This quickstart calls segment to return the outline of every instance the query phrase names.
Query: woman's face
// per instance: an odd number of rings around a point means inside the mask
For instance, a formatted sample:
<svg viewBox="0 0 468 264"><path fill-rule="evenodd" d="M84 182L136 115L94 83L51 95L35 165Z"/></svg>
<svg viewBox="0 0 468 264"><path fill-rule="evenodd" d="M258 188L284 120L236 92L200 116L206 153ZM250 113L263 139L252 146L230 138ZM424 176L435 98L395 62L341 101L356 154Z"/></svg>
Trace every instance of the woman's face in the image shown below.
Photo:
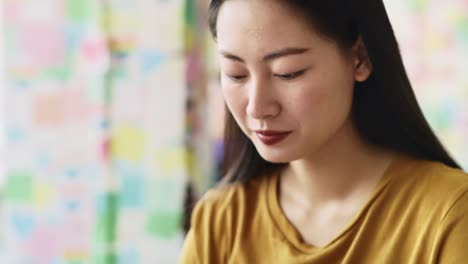
<svg viewBox="0 0 468 264"><path fill-rule="evenodd" d="M271 162L287 162L305 158L317 151L322 147L350 123L350 112L355 81L363 81L371 73L358 68L359 60L353 51L344 52L339 49L336 43L319 35L299 12L287 7L285 3L277 0L266 1L230 0L223 3L218 15L217 26L217 44L220 56L221 72L221 85L226 104L240 127L253 143L261 156Z"/></svg>

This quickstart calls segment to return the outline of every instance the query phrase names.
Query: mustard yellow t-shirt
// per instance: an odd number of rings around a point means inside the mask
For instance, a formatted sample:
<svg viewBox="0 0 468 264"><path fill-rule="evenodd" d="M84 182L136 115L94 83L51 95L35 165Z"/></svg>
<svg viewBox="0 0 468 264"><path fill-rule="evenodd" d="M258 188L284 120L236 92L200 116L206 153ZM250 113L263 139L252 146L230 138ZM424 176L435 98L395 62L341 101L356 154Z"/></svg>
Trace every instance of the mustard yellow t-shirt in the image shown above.
<svg viewBox="0 0 468 264"><path fill-rule="evenodd" d="M280 207L277 194L278 175L267 176L242 184L220 187L209 191L194 209L191 229L187 235L180 262L194 264L250 263L259 264L321 263L325 264L342 263L402 264L413 263L444 263L459 264L468 263L468 175L437 162L422 161L401 156L394 160L382 177L370 199L344 230L328 244L319 248L304 243L299 233L287 219Z"/></svg>

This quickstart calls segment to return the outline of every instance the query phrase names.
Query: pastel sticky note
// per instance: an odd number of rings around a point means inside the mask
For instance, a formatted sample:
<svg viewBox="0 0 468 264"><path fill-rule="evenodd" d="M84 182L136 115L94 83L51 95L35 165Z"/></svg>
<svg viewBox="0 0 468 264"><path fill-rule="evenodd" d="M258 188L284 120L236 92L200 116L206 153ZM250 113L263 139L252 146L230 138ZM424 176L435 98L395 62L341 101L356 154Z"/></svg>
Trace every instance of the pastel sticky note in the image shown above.
<svg viewBox="0 0 468 264"><path fill-rule="evenodd" d="M93 263L98 264L117 264L117 256L115 252L105 253L99 252L96 256L93 262Z"/></svg>
<svg viewBox="0 0 468 264"><path fill-rule="evenodd" d="M66 210L66 211L71 212L75 211L81 208L82 205L80 200L76 199L72 199L64 201L64 206Z"/></svg>
<svg viewBox="0 0 468 264"><path fill-rule="evenodd" d="M4 190L5 195L5 199L15 202L20 202L31 203L33 196L32 192L33 188L33 177L31 172L11 171L7 176L5 185Z"/></svg>
<svg viewBox="0 0 468 264"><path fill-rule="evenodd" d="M83 37L83 36L86 32L79 25L70 23L70 24L63 25L63 32L67 48L72 49L76 49L76 48L80 42L80 41Z"/></svg>
<svg viewBox="0 0 468 264"><path fill-rule="evenodd" d="M162 64L165 58L165 54L161 52L153 51L148 50L141 53L141 70L142 72L147 74L156 69Z"/></svg>
<svg viewBox="0 0 468 264"><path fill-rule="evenodd" d="M149 217L146 229L149 234L164 239L170 239L174 237L180 230L182 225L182 212L155 212Z"/></svg>
<svg viewBox="0 0 468 264"><path fill-rule="evenodd" d="M23 27L19 33L19 44L22 55L26 56L34 63L41 67L46 67L62 65L66 59L66 41L61 30L58 26L53 24L31 23Z"/></svg>
<svg viewBox="0 0 468 264"><path fill-rule="evenodd" d="M52 185L43 183L39 183L34 186L33 197L34 203L36 207L43 209L51 206L51 205L54 199L55 201L56 194L55 190Z"/></svg>
<svg viewBox="0 0 468 264"><path fill-rule="evenodd" d="M456 26L457 28L457 35L459 40L462 41L465 45L465 47L468 47L468 16L466 16L466 18L461 20Z"/></svg>
<svg viewBox="0 0 468 264"><path fill-rule="evenodd" d="M64 254L64 261L65 259L66 263L70 263L83 264L88 262L89 260L89 258L90 252L84 249L80 250L72 250L68 249L70 250L65 250L63 256Z"/></svg>
<svg viewBox="0 0 468 264"><path fill-rule="evenodd" d="M138 175L123 175L122 182L120 194L120 201L119 205L126 208L138 208L143 206L144 198L144 189L145 185L144 178Z"/></svg>
<svg viewBox="0 0 468 264"><path fill-rule="evenodd" d="M7 128L7 136L9 143L24 143L24 141L26 138L26 131L27 130L16 127L11 127Z"/></svg>
<svg viewBox="0 0 468 264"><path fill-rule="evenodd" d="M145 141L145 133L143 129L124 124L125 125L117 125L116 129L113 131L111 141L111 153L117 158L127 160L136 163L141 161L143 153Z"/></svg>
<svg viewBox="0 0 468 264"><path fill-rule="evenodd" d="M186 149L183 147L176 147L170 148L162 149L156 152L155 158L155 162L156 170L161 172L164 175L170 175L175 173L178 171L186 169L187 164L188 160L188 155Z"/></svg>
<svg viewBox="0 0 468 264"><path fill-rule="evenodd" d="M424 9L427 5L428 7L428 1L426 0L410 0L412 1L408 1L408 5L413 9L416 11L420 11Z"/></svg>
<svg viewBox="0 0 468 264"><path fill-rule="evenodd" d="M135 248L128 248L130 249L126 249L122 250L118 257L118 263L127 264L128 262L128 264L132 263L137 264L141 263L139 255Z"/></svg>
<svg viewBox="0 0 468 264"><path fill-rule="evenodd" d="M27 254L33 258L35 263L56 263L57 258L60 253L60 242L59 229L55 226L50 226L46 225L38 224L32 233L25 242L23 252Z"/></svg>
<svg viewBox="0 0 468 264"><path fill-rule="evenodd" d="M37 167L38 168L42 170L43 169L47 169L51 164L51 153L48 152L44 150L41 151L39 150L35 157L35 163Z"/></svg>
<svg viewBox="0 0 468 264"><path fill-rule="evenodd" d="M34 120L37 125L48 126L54 126L62 124L65 120L65 115L64 110L65 106L64 102L65 98L60 94L51 94L49 95L38 96L34 105Z"/></svg>
<svg viewBox="0 0 468 264"><path fill-rule="evenodd" d="M47 79L64 80L66 80L70 78L72 74L72 64L65 61L64 64L58 66L45 68L43 73L43 77Z"/></svg>
<svg viewBox="0 0 468 264"><path fill-rule="evenodd" d="M23 10L22 3L23 2L15 1L3 1L2 3L3 5L2 9L3 8L2 12L4 13L3 16L4 21L9 22L9 21L13 21L20 17L21 11Z"/></svg>
<svg viewBox="0 0 468 264"><path fill-rule="evenodd" d="M111 21L111 23L106 25L106 29L108 34L114 35L118 35L124 32L134 32L134 29L141 28L141 20L137 12L131 12L129 8L121 9L123 8L112 8L108 13L102 13L103 21Z"/></svg>
<svg viewBox="0 0 468 264"><path fill-rule="evenodd" d="M80 53L88 62L93 63L99 62L99 61L104 59L108 56L107 49L107 44L104 39L95 39L93 40L88 40L82 43Z"/></svg>
<svg viewBox="0 0 468 264"><path fill-rule="evenodd" d="M67 3L68 10L68 14L69 18L73 21L84 22L88 20L96 15L96 8L98 3L94 1L88 0L68 0Z"/></svg>
<svg viewBox="0 0 468 264"><path fill-rule="evenodd" d="M22 238L25 238L31 234L36 224L36 222L33 216L33 215L22 214L18 213L12 213L10 217L10 223L13 228L13 229L18 236Z"/></svg>
<svg viewBox="0 0 468 264"><path fill-rule="evenodd" d="M81 172L80 168L74 167L68 167L64 169L64 175L69 178L74 178L78 177L81 173Z"/></svg>

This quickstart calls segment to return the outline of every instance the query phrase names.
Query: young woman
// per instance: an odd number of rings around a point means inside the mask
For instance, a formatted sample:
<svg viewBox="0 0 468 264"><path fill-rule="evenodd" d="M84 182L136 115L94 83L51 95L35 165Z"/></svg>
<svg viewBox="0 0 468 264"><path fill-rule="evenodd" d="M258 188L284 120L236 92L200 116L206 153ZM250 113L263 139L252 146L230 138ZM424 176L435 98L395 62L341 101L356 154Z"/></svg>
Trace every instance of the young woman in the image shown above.
<svg viewBox="0 0 468 264"><path fill-rule="evenodd" d="M390 23L381 0L328 1L296 0L212 0L210 7L210 26L218 47L221 67L221 86L228 110L225 135L225 181L205 195L195 208L181 258L181 263L395 263L468 263L468 178L439 142L421 113L406 74Z"/></svg>

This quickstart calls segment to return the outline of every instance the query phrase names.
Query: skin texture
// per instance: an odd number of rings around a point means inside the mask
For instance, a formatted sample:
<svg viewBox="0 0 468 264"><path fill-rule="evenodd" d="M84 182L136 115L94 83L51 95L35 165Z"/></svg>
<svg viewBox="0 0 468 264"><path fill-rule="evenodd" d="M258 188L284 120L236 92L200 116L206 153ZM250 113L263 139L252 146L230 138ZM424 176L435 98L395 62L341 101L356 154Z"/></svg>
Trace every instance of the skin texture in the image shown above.
<svg viewBox="0 0 468 264"><path fill-rule="evenodd" d="M366 144L355 130L351 116L351 111L355 82L365 81L372 72L372 66L367 57L364 45L360 38L352 49L341 50L334 41L323 36L299 13L278 0L266 1L230 0L222 4L217 21L217 43L221 68L221 85L226 104L242 130L251 140L262 157L271 162L289 163L281 176L279 191L279 200L285 214L302 235L306 243L323 246L338 234L350 221L366 201L391 160L391 153ZM259 140L256 130L270 130L291 132L285 140L273 145L266 145Z"/></svg>
<svg viewBox="0 0 468 264"><path fill-rule="evenodd" d="M229 53L241 58L244 62L221 56L222 82L223 92L228 106L240 126L253 142L260 154L267 160L274 162L288 162L310 155L318 149L348 121L351 108L353 88L356 75L352 57L342 55L335 43L321 37L304 21L300 20L295 12L285 13L281 8L258 1L251 2L234 0L226 2L221 9L218 21L218 47L223 54ZM293 132L286 140L277 145L266 147L258 139L253 131L260 129L288 131ZM303 54L291 55L264 61L264 56L285 48L297 48L308 49ZM288 80L278 75L291 74L305 70L304 74ZM229 12L230 8L246 9L241 11Z"/></svg>

